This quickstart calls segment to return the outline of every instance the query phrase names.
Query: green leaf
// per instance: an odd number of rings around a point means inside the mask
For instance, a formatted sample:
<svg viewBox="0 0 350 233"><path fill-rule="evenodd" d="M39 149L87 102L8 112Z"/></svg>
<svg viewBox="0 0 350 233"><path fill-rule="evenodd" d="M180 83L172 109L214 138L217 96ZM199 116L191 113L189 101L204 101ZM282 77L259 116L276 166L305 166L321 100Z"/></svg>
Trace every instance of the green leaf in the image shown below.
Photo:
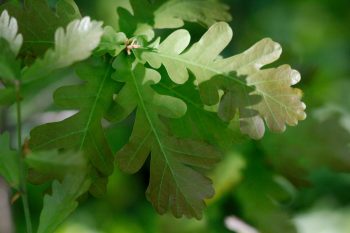
<svg viewBox="0 0 350 233"><path fill-rule="evenodd" d="M243 176L244 178L239 186L235 190L234 195L241 204L242 213L249 222L261 232L272 233L278 233L282 232L289 233L296 233L297 231L291 219L291 217L285 208L281 203L283 202L290 201L290 195L287 190L284 190L282 186L276 182L276 177L274 173L266 168L261 157L259 158L251 155L247 162L247 168ZM258 189L258 193L254 191Z"/></svg>
<svg viewBox="0 0 350 233"><path fill-rule="evenodd" d="M77 200L81 195L87 191L90 185L90 181L86 177L84 174L74 174L74 173L66 176L62 183L57 182L59 181L54 181L52 185L52 195L45 195L44 200L44 205L42 211L40 215L40 220L39 224L38 233L53 233L60 224L77 208L78 204Z"/></svg>
<svg viewBox="0 0 350 233"><path fill-rule="evenodd" d="M80 78L87 82L81 85L69 86L59 88L54 94L55 103L59 106L69 109L79 109L78 113L60 122L50 123L34 128L31 132L30 147L33 151L57 149L76 150L82 151L89 160L92 165L97 169L100 175L104 177L110 175L113 169L113 156L105 137L101 122L112 101L117 85L111 78L112 68L107 64L105 64L98 60L92 60L83 64L77 69L77 73Z"/></svg>
<svg viewBox="0 0 350 233"><path fill-rule="evenodd" d="M57 179L62 180L66 174L74 172L86 173L87 169L86 165L86 161L82 154L82 153L70 151L62 153L60 153L57 151L39 151L37 152L33 152L25 156L26 165L27 164L29 169L29 178L32 182L39 183L43 183L42 179L46 180L49 179Z"/></svg>
<svg viewBox="0 0 350 233"><path fill-rule="evenodd" d="M85 17L80 20L75 20L68 24L65 31L62 27L57 29L55 35L55 48L47 51L42 59L37 59L34 64L24 71L23 76L23 80L26 82L39 79L49 74L54 70L63 68L71 65L76 62L87 59L91 55L93 50L98 46L101 37L103 33L102 22L91 21L89 17Z"/></svg>
<svg viewBox="0 0 350 233"><path fill-rule="evenodd" d="M193 76L183 85L177 85L168 78L166 72L162 72L162 80L153 88L160 93L166 95L171 95L184 101L188 107L185 115L181 118L169 119L164 119L174 134L180 137L188 138L210 142L212 144L217 146L224 151L230 151L233 143L243 140L236 123L234 128L231 124L231 126L220 119L216 113L206 109L202 102L197 88L193 83Z"/></svg>
<svg viewBox="0 0 350 233"><path fill-rule="evenodd" d="M19 166L18 155L16 151L10 149L10 137L8 133L3 133L5 134L0 135L0 175L5 178L5 179L10 186L14 188L19 189L20 181L20 171Z"/></svg>
<svg viewBox="0 0 350 233"><path fill-rule="evenodd" d="M0 9L7 9L10 14L17 18L19 25L19 30L24 37L23 52L25 56L29 55L36 57L43 54L46 50L54 44L54 33L58 27L66 26L71 21L81 17L78 9L73 0L59 0L56 6L56 12L51 10L46 0L24 0L23 6L20 4L13 1L3 4Z"/></svg>
<svg viewBox="0 0 350 233"><path fill-rule="evenodd" d="M7 81L19 79L20 75L20 65L18 61L16 61L16 58L14 52L12 51L8 42L2 38L0 38L0 69L1 71L0 76L0 80L4 80ZM0 90L1 93L4 90Z"/></svg>
<svg viewBox="0 0 350 233"><path fill-rule="evenodd" d="M112 56L117 56L120 52L124 50L126 45L127 40L128 40L126 36L123 32L119 32L117 33L112 27L108 26L107 25L104 29L104 33L101 39L101 41L98 47L95 51L96 54L101 55L108 53Z"/></svg>
<svg viewBox="0 0 350 233"><path fill-rule="evenodd" d="M297 71L293 70L287 65L283 65L277 68L265 69L261 70L260 68L276 60L281 55L281 48L278 44L269 39L264 39L259 42L246 51L238 55L223 59L219 55L228 44L232 37L232 29L225 23L216 23L207 31L199 41L187 49L190 42L190 34L185 30L178 30L173 33L159 45L158 49L141 49L135 50L138 58L149 63L153 67L157 69L164 65L172 81L178 84L182 84L188 80L189 75L188 70L193 73L200 88L202 99L205 104L211 105L215 104L215 100L219 100L217 85L204 85L214 77L221 76L223 80L228 86L218 86L225 92L232 92L231 82L236 82L236 85L240 85L242 90L256 87L254 91L245 91L245 98L250 99L255 98L251 95L259 95L263 100L259 102L241 101L249 104L250 113L247 117L245 114L240 115L241 127L241 131L253 138L257 139L262 137L264 133L264 119L271 131L280 132L285 131L285 124L292 125L296 125L298 121L305 119L305 104L300 101L302 94L300 90L290 87L300 81L300 75ZM237 108L237 100L232 100L238 96L225 94L221 104L221 109L232 109ZM233 120L234 114L225 114L225 120ZM247 76L244 82L236 75L242 75ZM234 106L226 106L226 105L234 104ZM255 112L259 114L250 114Z"/></svg>
<svg viewBox="0 0 350 233"><path fill-rule="evenodd" d="M231 21L231 16L228 12L229 7L226 5L216 1L208 0L171 0L167 1L162 5L154 12L155 18L155 23L154 28L178 28L183 26L185 21L190 22L194 22L202 24L209 28L212 25L216 22L223 21Z"/></svg>
<svg viewBox="0 0 350 233"><path fill-rule="evenodd" d="M177 217L183 216L201 218L202 216L202 211L205 206L204 200L213 196L214 192L210 180L202 174L201 170L212 168L219 158L219 153L211 146L203 142L191 140L185 140L174 137L169 133L159 116L174 118L182 116L186 110L186 105L180 100L174 97L157 94L150 86L157 83L161 80L159 73L153 70L144 68L143 65L137 63L131 64L130 60L120 55L113 65L117 72L115 77L117 81L122 81L126 83L124 87L119 94L117 101L122 111L121 118L126 116L137 107L135 124L128 144L123 147L117 154L117 160L118 164L123 171L131 173L137 172L145 162L150 152L151 154L151 167L150 182L146 193L148 199L159 213L163 214L169 210Z"/></svg>
<svg viewBox="0 0 350 233"><path fill-rule="evenodd" d="M23 42L23 38L22 35L17 33L18 32L18 28L17 21L15 18L9 16L8 12L5 10L1 13L0 18L0 38L2 38L6 40L9 44L10 48L16 57L21 47Z"/></svg>
<svg viewBox="0 0 350 233"><path fill-rule="evenodd" d="M218 2L210 0L182 0L160 1L153 3L151 3L145 0L132 0L130 3L132 9L132 13L123 8L118 8L119 22L119 30L125 32L128 36L137 35L147 35L148 39L152 39L154 35L153 29L178 28L184 25L184 21L199 23L207 27L219 21L230 21L231 17L228 11L228 6Z"/></svg>

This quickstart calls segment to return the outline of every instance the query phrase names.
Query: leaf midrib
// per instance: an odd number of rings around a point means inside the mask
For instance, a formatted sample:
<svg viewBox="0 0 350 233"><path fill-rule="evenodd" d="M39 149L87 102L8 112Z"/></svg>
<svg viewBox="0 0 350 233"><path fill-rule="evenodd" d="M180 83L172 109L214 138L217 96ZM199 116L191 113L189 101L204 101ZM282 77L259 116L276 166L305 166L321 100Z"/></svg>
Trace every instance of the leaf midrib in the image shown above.
<svg viewBox="0 0 350 233"><path fill-rule="evenodd" d="M150 115L146 106L144 102L144 98L142 98L142 95L138 85L136 79L135 75L133 71L131 71L132 83L134 86L138 96L140 105L145 114L146 117L151 129L152 130L160 149L162 153L166 163L163 169L161 180L159 187L159 191L157 197L161 196L160 195L160 190L161 192L162 188L166 166L168 167L171 173L177 188L181 187L177 184L176 178L175 180L176 175L170 165L165 148L161 141L158 130L156 128L153 123ZM196 212L192 205L191 206L191 202L188 201L186 196L184 195L183 195L186 201L191 207L194 212ZM129 65L130 68L131 66L130 61L128 61ZM158 200L158 205L156 206L159 206L159 197Z"/></svg>

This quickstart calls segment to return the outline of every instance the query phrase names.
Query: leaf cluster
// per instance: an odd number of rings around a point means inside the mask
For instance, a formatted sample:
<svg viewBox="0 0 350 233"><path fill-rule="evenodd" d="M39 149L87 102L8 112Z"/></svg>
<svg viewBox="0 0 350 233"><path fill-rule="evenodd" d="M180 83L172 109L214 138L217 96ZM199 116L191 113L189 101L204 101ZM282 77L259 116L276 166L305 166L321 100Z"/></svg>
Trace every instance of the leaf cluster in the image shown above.
<svg viewBox="0 0 350 233"><path fill-rule="evenodd" d="M301 90L291 87L300 81L300 74L288 65L265 69L263 67L277 60L281 53L280 45L268 38L260 41L247 50L235 56L222 57L222 53L232 39L232 30L226 22L231 19L226 5L213 0L175 0L150 2L143 0L130 1L130 9L118 8L119 24L116 28L91 19L87 17L81 18L78 8L72 0L59 0L54 13L44 0L26 0L23 5L9 3L1 6L4 10L0 18L0 80L4 87L0 89L0 105L10 105L22 98L27 99L31 84L45 81L57 71L73 67L79 83L60 87L53 93L54 105L64 110L75 110L74 114L61 121L48 123L35 127L30 131L29 150L26 164L30 169L29 178L36 183L53 179L52 195L44 197L44 207L40 219L39 232L52 232L77 206L76 199L87 191L96 196L105 194L107 181L115 166L128 173L136 173L150 159L150 176L146 196L160 215L170 211L176 217L202 218L205 202L215 194L211 182L207 175L224 154L230 151L233 145L247 135L254 139L262 138L265 131L265 123L272 132L283 132L287 125L295 125L306 117ZM113 155L111 143L118 143L106 138L106 128L131 119L133 123L131 136L123 147ZM0 151L1 167L0 172L15 188L17 183L15 163L8 148L8 136L4 135L5 144ZM209 29L198 41L191 41L190 31L177 29L165 38L156 37L160 29L175 29L183 26L185 22L199 23ZM70 164L64 163L67 159L72 159Z"/></svg>

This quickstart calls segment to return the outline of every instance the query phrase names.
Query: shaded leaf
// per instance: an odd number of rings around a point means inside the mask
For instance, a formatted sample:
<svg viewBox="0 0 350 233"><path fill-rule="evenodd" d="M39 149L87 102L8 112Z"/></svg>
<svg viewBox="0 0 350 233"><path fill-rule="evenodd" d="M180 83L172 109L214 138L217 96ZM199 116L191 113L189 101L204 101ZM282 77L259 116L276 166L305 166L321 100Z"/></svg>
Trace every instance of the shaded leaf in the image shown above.
<svg viewBox="0 0 350 233"><path fill-rule="evenodd" d="M86 173L87 169L86 165L86 161L82 154L83 153L79 153L71 151L60 153L57 151L40 151L36 152L33 152L25 156L25 160L27 165L29 169L29 178L31 182L40 183L48 179L57 179L62 180L66 174L74 172Z"/></svg>
<svg viewBox="0 0 350 233"><path fill-rule="evenodd" d="M191 140L185 140L173 137L168 132L164 124L159 120L159 115L169 118L176 118L182 116L186 110L186 105L180 100L174 97L157 94L150 86L157 83L161 80L159 73L150 69L145 69L141 64L135 63L133 65L129 59L120 55L113 65L117 69L116 80L126 82L117 99L117 103L120 107L122 114L120 120L129 115L137 106L135 124L128 144L123 147L117 154L117 161L122 170L131 173L137 172L142 166L151 152L151 167L150 182L146 193L148 198L159 213L163 214L169 210L177 217L183 216L201 218L202 216L202 211L205 206L204 200L213 196L214 192L210 179L206 178L200 171L204 169L209 169L216 163L219 157L219 153L211 146L203 142Z"/></svg>
<svg viewBox="0 0 350 233"><path fill-rule="evenodd" d="M8 133L3 133L5 134L0 135L0 174L7 182L10 186L14 188L19 189L20 181L20 173L18 157L18 152L15 151L10 149L10 137Z"/></svg>
<svg viewBox="0 0 350 233"><path fill-rule="evenodd" d="M33 151L57 149L76 150L82 151L89 160L92 165L97 169L101 176L107 176L111 174L113 169L113 156L106 139L102 128L101 121L111 102L117 87L115 82L111 79L112 69L108 64L104 64L98 60L92 60L88 63L82 64L77 70L78 77L87 82L82 85L68 86L59 88L54 94L55 103L59 106L69 109L79 109L78 113L60 122L46 124L35 128L31 132L30 147Z"/></svg>
<svg viewBox="0 0 350 233"><path fill-rule="evenodd" d="M131 12L123 8L118 8L119 20L119 29L130 36L135 35L148 35L149 40L153 38L154 34L152 31L153 28L157 29L168 28L178 28L184 25L184 21L191 22L196 22L208 27L218 21L230 21L231 17L228 11L228 6L216 1L208 0L181 0L161 1L157 1L153 3L142 0L134 0L129 2L133 11Z"/></svg>
<svg viewBox="0 0 350 233"><path fill-rule="evenodd" d="M59 181L54 181L52 185L52 195L45 195L44 200L44 205L42 211L40 215L40 220L39 224L38 233L53 233L60 224L77 208L78 204L77 199L84 193L89 189L90 182L84 174L76 174L74 173L66 176L62 183L57 182Z"/></svg>
<svg viewBox="0 0 350 233"><path fill-rule="evenodd" d="M1 71L0 76L0 80L7 81L19 79L20 75L20 65L18 61L16 61L16 59L15 55L11 49L9 43L5 40L2 38L0 38L0 69ZM0 93L4 91L5 90L0 89ZM2 101L0 99L0 105Z"/></svg>
<svg viewBox="0 0 350 233"><path fill-rule="evenodd" d="M102 22L91 21L89 17L85 17L80 20L75 20L68 24L65 31L62 27L57 29L55 35L55 48L47 51L42 59L37 59L33 65L26 69L23 75L23 80L26 82L42 78L49 74L54 70L66 67L78 61L85 60L91 55L93 50L98 46L101 37L103 33Z"/></svg>
<svg viewBox="0 0 350 233"><path fill-rule="evenodd" d="M244 173L242 182L235 190L234 195L242 205L241 207L244 217L255 227L261 232L268 233L278 233L282 232L289 233L298 233L287 210L278 202L286 201L286 199L290 198L287 192L275 180L273 172L264 167L264 164L261 158L253 157L251 155L247 162L247 168Z"/></svg>
<svg viewBox="0 0 350 233"><path fill-rule="evenodd" d="M73 0L59 0L56 6L56 13L50 9L46 0L25 0L22 7L21 4L11 1L2 5L0 9L5 9L18 20L19 28L20 33L24 36L23 50L23 54L27 56L29 55L36 57L43 54L46 50L54 44L54 33L58 27L66 26L71 21L77 18L80 18L79 10Z"/></svg>
<svg viewBox="0 0 350 233"><path fill-rule="evenodd" d="M16 57L21 47L23 42L23 38L21 34L18 34L18 28L17 21L14 17L10 17L7 11L5 10L1 13L0 18L0 38L2 38L6 40L9 44L10 48Z"/></svg>

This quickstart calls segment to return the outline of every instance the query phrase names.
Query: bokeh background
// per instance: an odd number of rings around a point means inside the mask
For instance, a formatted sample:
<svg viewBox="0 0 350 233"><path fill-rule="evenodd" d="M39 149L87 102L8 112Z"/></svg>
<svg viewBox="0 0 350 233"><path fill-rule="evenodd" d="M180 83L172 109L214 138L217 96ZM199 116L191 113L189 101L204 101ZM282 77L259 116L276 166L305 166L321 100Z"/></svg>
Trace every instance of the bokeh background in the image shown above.
<svg viewBox="0 0 350 233"><path fill-rule="evenodd" d="M289 64L302 73L302 81L296 86L304 91L304 101L307 105L308 118L296 127L289 127L284 134L275 134L269 133L260 141L248 140L238 143L211 174L217 191L215 198L208 201L208 207L203 220L175 219L169 215L159 216L147 201L144 194L148 180L148 172L147 168L132 176L124 174L116 169L109 182L107 194L99 200L86 196L81 199L81 204L78 209L59 229L58 233L204 233L224 232L253 233L350 233L350 63L350 2L346 0L224 0L230 6L233 19L231 25L234 31L234 39L225 53L230 54L240 53L262 38L269 37L281 44L283 48L282 58L272 65ZM82 13L104 21L117 27L115 11L117 6L127 6L126 0L76 0ZM29 194L34 217L38 218L42 205L42 196L48 186L30 186ZM126 140L131 130L131 124L125 123L119 126L124 130L109 129L109 140L113 141L117 138L121 141ZM19 233L23 231L24 223L20 203L14 203L14 220ZM192 31L193 38L199 38L206 29L194 24L186 24L185 27ZM114 145L114 151L118 150L121 145ZM55 1L49 1L53 6Z"/></svg>

